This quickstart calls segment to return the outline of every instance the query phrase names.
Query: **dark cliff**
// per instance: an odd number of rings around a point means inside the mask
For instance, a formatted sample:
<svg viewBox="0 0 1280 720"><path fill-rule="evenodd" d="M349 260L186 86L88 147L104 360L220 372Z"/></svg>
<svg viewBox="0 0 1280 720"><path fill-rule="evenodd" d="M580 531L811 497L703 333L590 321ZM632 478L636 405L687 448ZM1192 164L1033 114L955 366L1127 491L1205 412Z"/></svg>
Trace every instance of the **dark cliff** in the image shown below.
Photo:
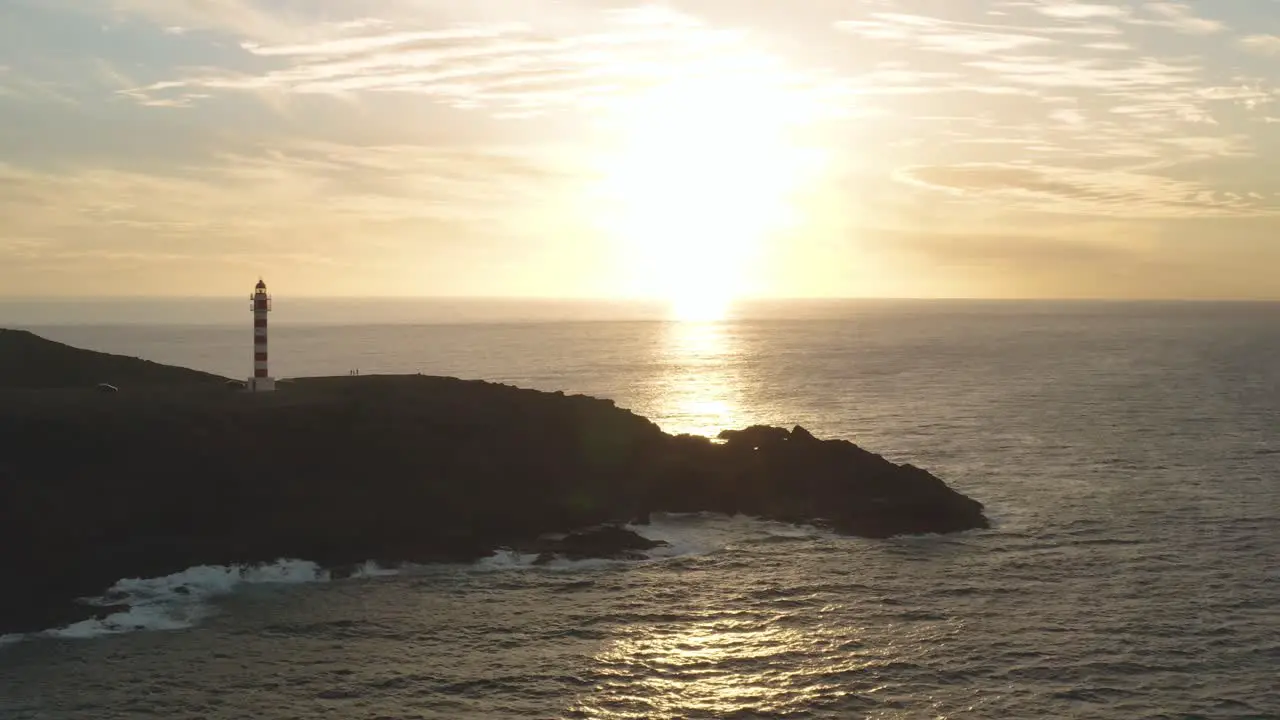
<svg viewBox="0 0 1280 720"><path fill-rule="evenodd" d="M130 369L111 356L76 351L83 368L63 370L61 377L111 380L121 391L103 394L89 389L0 390L0 576L18 579L27 592L0 596L0 633L39 629L78 618L68 599L99 593L120 577L164 575L193 565L267 561L292 556L334 566L365 561L467 561L487 555L499 547L527 543L543 534L644 518L652 511L738 512L790 521L820 520L845 533L874 537L987 527L981 504L955 492L924 470L895 464L845 441L817 439L802 429L755 428L726 433L722 442L666 435L650 421L603 400L448 378L417 376L314 378L283 384L276 393L250 394L226 388L221 379L151 364Z"/></svg>
<svg viewBox="0 0 1280 720"><path fill-rule="evenodd" d="M42 338L27 331L0 328L0 389L34 389L92 387L100 383L148 387L182 385L218 385L226 382L225 378L185 368L169 366L141 359L85 350Z"/></svg>

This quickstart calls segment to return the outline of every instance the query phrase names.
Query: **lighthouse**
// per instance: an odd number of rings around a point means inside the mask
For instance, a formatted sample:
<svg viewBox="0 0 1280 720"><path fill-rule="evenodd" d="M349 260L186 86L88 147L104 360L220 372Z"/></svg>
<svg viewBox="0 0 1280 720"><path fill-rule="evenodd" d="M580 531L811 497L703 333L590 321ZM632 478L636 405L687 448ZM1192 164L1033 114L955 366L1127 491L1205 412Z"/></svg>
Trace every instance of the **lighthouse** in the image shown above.
<svg viewBox="0 0 1280 720"><path fill-rule="evenodd" d="M275 380L269 375L268 362L268 315L272 308L271 296L267 292L266 284L260 278L250 299L254 322L254 371L247 384L247 389L252 392L270 392L275 390Z"/></svg>

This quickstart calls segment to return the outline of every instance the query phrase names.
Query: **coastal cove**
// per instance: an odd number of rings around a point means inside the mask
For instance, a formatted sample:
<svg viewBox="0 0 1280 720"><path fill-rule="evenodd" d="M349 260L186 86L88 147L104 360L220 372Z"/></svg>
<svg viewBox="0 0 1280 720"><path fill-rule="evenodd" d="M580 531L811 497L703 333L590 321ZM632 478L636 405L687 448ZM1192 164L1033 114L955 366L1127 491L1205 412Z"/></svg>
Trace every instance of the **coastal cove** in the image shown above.
<svg viewBox="0 0 1280 720"><path fill-rule="evenodd" d="M77 602L100 595L122 578L164 577L198 566L252 566L299 558L341 575L375 562L382 568L407 563L471 562L505 549L552 558L634 558L654 544L624 526L645 523L652 514L708 512L822 526L841 534L878 538L907 534L946 533L988 527L982 504L951 489L924 469L898 464L843 440L820 440L802 428L755 427L722 433L720 439L672 434L605 399L423 375L308 378L281 383L276 393L244 393L218 376L73 348L18 330L0 332L0 363L7 385L0 394L0 572L30 580L27 591L0 599L0 635L43 631L123 609ZM97 382L110 382L118 391L99 392Z"/></svg>

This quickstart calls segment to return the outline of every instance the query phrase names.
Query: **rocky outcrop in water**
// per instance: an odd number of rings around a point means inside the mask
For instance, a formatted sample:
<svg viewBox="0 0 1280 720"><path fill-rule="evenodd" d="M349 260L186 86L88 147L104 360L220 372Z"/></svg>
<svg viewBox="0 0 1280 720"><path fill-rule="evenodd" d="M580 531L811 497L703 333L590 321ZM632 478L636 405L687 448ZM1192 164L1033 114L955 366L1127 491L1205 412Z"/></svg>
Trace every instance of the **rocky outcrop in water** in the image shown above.
<svg viewBox="0 0 1280 720"><path fill-rule="evenodd" d="M632 531L616 526L605 526L570 533L561 537L542 537L531 542L521 544L511 550L536 555L535 564L545 564L558 559L575 560L593 559L638 560L647 558L646 551L668 546L666 542L647 539Z"/></svg>
<svg viewBox="0 0 1280 720"><path fill-rule="evenodd" d="M877 538L906 533L952 532L988 526L981 506L922 469L893 463L843 440L819 440L805 430L758 427L723 433L721 441L665 434L652 422L603 400L444 377L380 376L300 379L266 395L235 392L211 376L69 348L80 367L68 366L35 389L0 389L0 574L24 591L0 594L0 633L44 629L91 615L70 600L99 593L122 577L158 577L197 565L265 562L282 557L304 558L335 567L364 562L474 561L506 546L552 557L635 557L648 541L618 527L658 511L743 513L782 521L819 521L843 533ZM67 353L34 336L7 336L4 349L42 358ZM85 385L110 380L120 392L98 393ZM5 367L20 377L23 363L8 358ZM539 540L552 532L567 536L558 541Z"/></svg>

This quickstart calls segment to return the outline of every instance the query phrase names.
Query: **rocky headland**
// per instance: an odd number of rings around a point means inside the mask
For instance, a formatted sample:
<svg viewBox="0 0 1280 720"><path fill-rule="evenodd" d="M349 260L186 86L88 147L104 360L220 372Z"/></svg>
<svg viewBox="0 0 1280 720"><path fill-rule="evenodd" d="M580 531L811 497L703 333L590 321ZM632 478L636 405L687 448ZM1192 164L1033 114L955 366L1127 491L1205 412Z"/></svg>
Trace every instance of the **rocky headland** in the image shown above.
<svg viewBox="0 0 1280 720"><path fill-rule="evenodd" d="M921 468L891 462L848 441L818 439L803 428L755 427L723 433L720 439L665 434L655 424L606 400L530 390L492 383L416 375L309 378L283 383L275 393L247 394L215 375L78 349L22 332L0 330L0 574L12 590L0 595L0 634L43 630L111 611L76 603L76 598L99 595L119 578L164 576L197 565L259 563L289 556L339 568L365 562L468 562L509 547L549 557L638 557L651 543L622 526L646 521L650 513L706 511L826 525L841 533L876 538L905 534L944 533L988 527L982 506Z"/></svg>

